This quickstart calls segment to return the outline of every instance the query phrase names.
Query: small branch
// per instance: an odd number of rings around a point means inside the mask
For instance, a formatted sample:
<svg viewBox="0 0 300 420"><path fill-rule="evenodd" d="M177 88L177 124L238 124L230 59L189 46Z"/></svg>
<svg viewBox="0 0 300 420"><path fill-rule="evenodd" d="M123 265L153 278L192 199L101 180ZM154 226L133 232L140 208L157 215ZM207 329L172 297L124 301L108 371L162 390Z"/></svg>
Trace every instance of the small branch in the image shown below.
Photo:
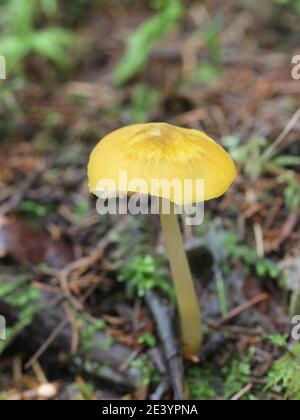
<svg viewBox="0 0 300 420"><path fill-rule="evenodd" d="M237 401L239 400L245 395L253 388L253 384L249 384L246 386L234 396L231 399L231 401Z"/></svg>
<svg viewBox="0 0 300 420"><path fill-rule="evenodd" d="M131 391L135 386L140 374L139 369L131 366L127 366L126 370L121 368L123 361L129 359L132 353L132 348L126 346L115 342L111 347L107 348L106 344L109 337L107 333L100 331L94 333L90 340L90 345L86 348L82 349L75 355L70 354L70 344L72 341L72 327L69 319L66 315L63 304L59 303L56 294L42 292L42 298L39 304L41 309L37 314L30 325L27 326L14 341L14 351L21 351L27 355L33 354L26 366L28 369L39 357L43 361L47 360L48 365L57 366L60 362L57 356L62 353L70 356L67 360L73 363L76 367L90 374L96 375L101 379L120 387L122 390ZM5 316L11 325L17 321L18 317L18 311L0 298L0 304L1 314ZM92 372L89 369L91 362L102 368Z"/></svg>
<svg viewBox="0 0 300 420"><path fill-rule="evenodd" d="M268 254L277 249L287 240L289 239L294 230L297 225L299 217L299 212L294 212L289 215L287 219L284 223L280 233L277 238L276 238L272 241L266 243L265 248L266 253Z"/></svg>
<svg viewBox="0 0 300 420"><path fill-rule="evenodd" d="M168 390L170 386L170 381L168 377L165 377L162 381L157 387L154 392L150 395L150 400L155 401L161 401L164 395Z"/></svg>
<svg viewBox="0 0 300 420"><path fill-rule="evenodd" d="M272 157L277 148L278 148L285 139L289 133L293 130L294 126L296 125L300 118L300 108L298 108L286 126L277 138L265 151L262 156L262 159L267 160L271 157Z"/></svg>
<svg viewBox="0 0 300 420"><path fill-rule="evenodd" d="M48 348L59 335L63 329L67 326L69 322L68 319L63 319L52 332L47 339L39 348L35 353L25 365L25 369L28 369L32 367L45 352Z"/></svg>
<svg viewBox="0 0 300 420"><path fill-rule="evenodd" d="M145 297L147 303L152 313L155 320L160 338L161 339L169 370L170 379L174 392L174 400L184 400L184 386L183 384L184 380L183 365L178 342L174 334L174 329L172 319L170 313L170 309L164 304L159 296L153 291L150 290L146 292Z"/></svg>
<svg viewBox="0 0 300 420"><path fill-rule="evenodd" d="M7 215L9 213L13 212L19 205L26 195L28 191L32 188L34 184L40 175L40 171L38 171L30 173L23 181L19 182L21 183L17 186L17 190L7 202L0 206L0 215L3 216Z"/></svg>
<svg viewBox="0 0 300 420"><path fill-rule="evenodd" d="M248 301L240 305L234 309L225 317L215 321L211 324L214 328L219 328L224 324L232 320L238 316L242 313L245 312L263 301L267 300L270 298L269 294L265 293L261 293Z"/></svg>

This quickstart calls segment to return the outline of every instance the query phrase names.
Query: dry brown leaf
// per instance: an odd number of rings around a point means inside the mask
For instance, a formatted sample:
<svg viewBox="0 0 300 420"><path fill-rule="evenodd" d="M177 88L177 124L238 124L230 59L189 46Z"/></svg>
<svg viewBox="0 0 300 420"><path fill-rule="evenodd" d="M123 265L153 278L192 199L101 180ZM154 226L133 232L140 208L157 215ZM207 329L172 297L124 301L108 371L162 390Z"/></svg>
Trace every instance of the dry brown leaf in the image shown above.
<svg viewBox="0 0 300 420"><path fill-rule="evenodd" d="M19 263L29 263L35 265L46 263L55 268L62 268L73 260L73 253L71 247L63 240L54 241L46 230L38 229L34 229L28 226L25 222L14 219L2 218L0 221L0 258L9 257Z"/></svg>

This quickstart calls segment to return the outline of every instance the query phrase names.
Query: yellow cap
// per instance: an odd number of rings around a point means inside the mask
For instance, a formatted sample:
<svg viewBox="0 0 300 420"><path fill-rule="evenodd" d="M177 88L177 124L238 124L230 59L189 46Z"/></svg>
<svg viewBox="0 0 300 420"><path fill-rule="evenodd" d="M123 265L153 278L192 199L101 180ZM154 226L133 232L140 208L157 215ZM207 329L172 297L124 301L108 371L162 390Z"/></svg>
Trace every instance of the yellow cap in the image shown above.
<svg viewBox="0 0 300 420"><path fill-rule="evenodd" d="M96 194L106 189L112 189L107 180L111 180L118 192L147 194L165 198L179 205L195 203L204 200L209 200L220 196L228 189L236 175L235 165L229 154L219 145L204 133L196 130L183 128L163 123L149 123L128 126L115 131L100 141L91 154L88 169L89 187L91 192ZM174 186L169 192L164 192L157 181L168 182ZM204 194L196 187L197 181L204 181ZM178 181L182 182L183 188L189 188L189 194L178 190ZM142 187L139 182L134 180L143 180ZM125 173L128 184L124 183ZM120 183L120 174L122 174L122 180Z"/></svg>

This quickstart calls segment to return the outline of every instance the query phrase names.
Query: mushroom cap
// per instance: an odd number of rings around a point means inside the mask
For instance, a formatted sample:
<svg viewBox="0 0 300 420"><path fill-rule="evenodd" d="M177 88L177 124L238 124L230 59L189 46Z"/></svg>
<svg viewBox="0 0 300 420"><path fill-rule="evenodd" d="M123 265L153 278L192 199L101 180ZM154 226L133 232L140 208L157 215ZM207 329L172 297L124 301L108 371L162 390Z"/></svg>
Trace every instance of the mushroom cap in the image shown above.
<svg viewBox="0 0 300 420"><path fill-rule="evenodd" d="M221 196L229 188L236 175L236 167L230 155L219 145L204 133L196 130L183 128L163 123L134 124L117 130L102 139L94 149L91 154L88 167L89 191L96 194L111 189L103 180L109 180L113 181L118 192L127 194L134 193L146 194L166 198L179 205L190 204L205 200L209 200ZM193 181L189 184L189 194L185 194L175 187L166 192L161 189L153 180L168 181L172 184L176 180L182 183L186 180ZM120 184L120 172L126 173L128 182L126 186ZM196 180L204 180L204 194L196 188ZM143 187L137 187L131 181L136 179L145 181Z"/></svg>

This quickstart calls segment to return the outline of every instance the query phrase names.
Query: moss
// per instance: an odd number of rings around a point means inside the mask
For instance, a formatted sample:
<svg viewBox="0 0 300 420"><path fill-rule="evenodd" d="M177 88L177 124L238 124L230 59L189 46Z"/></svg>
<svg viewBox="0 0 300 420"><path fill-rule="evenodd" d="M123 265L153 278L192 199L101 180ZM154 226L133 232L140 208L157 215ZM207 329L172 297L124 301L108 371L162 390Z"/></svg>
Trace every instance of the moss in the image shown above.
<svg viewBox="0 0 300 420"><path fill-rule="evenodd" d="M156 338L153 334L149 332L145 332L139 337L138 342L140 344L145 345L151 348L153 348L157 346L157 342Z"/></svg>
<svg viewBox="0 0 300 420"><path fill-rule="evenodd" d="M85 353L86 351L92 347L98 346L99 348L99 343L94 341L94 336L97 332L102 331L105 329L106 325L105 321L101 320L91 320L87 321L85 320L81 320L84 324L84 328L80 328L80 351L81 353ZM104 344L106 345L109 343L107 342ZM108 339L112 338L108 336Z"/></svg>
<svg viewBox="0 0 300 420"><path fill-rule="evenodd" d="M217 393L216 388L220 387L220 384L216 377L213 367L211 366L195 367L189 369L187 376L187 380L192 399L199 400L209 400L217 398Z"/></svg>
<svg viewBox="0 0 300 420"><path fill-rule="evenodd" d="M159 373L157 369L153 364L147 355L142 355L135 360L131 363L131 367L138 369L140 373L139 372L139 377L137 381L137 385L147 385L151 383L156 384L160 383L161 379L161 375Z"/></svg>
<svg viewBox="0 0 300 420"><path fill-rule="evenodd" d="M156 288L160 289L169 296L174 296L174 291L172 286L168 279L166 271L160 268L159 259L149 255L143 256L136 256L129 260L126 265L121 268L118 280L125 283L127 292L130 297L137 295L143 297L146 291L150 289Z"/></svg>
<svg viewBox="0 0 300 420"><path fill-rule="evenodd" d="M215 365L211 363L204 366L194 367L188 370L187 379L192 399L199 400L212 400L216 399L221 400L227 400L231 398L252 381L250 380L251 370L251 365L255 352L255 350L251 348L247 356L242 361L238 358L234 358L225 366L221 369L217 369ZM250 395L246 395L243 399L249 399L253 397Z"/></svg>
<svg viewBox="0 0 300 420"><path fill-rule="evenodd" d="M291 348L278 360L274 363L268 375L268 382L265 391L269 391L270 390L282 394L286 400L300 400L300 344L296 344Z"/></svg>
<svg viewBox="0 0 300 420"><path fill-rule="evenodd" d="M12 326L8 326L6 330L6 340L0 341L0 355L16 336L18 336L22 331L25 328L31 323L34 317L39 311L41 308L41 296L39 291L33 288L26 278L21 277L15 281L3 282L0 285L0 298L6 302L7 304L16 309L17 315L17 321Z"/></svg>

